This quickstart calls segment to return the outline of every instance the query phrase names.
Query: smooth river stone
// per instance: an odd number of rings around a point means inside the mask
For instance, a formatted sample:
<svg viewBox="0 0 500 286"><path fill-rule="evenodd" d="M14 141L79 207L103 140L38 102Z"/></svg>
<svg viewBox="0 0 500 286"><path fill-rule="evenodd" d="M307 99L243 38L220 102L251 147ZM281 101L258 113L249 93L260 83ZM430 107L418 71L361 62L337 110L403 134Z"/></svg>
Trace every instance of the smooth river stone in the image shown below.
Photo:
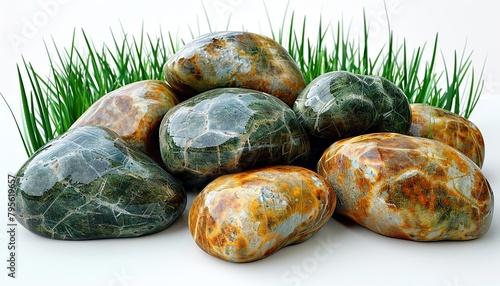
<svg viewBox="0 0 500 286"><path fill-rule="evenodd" d="M469 240L481 237L487 232L492 222L494 203L493 193L487 180L479 168L474 162L454 148L435 140L392 133L379 133L362 135L337 141L326 150L318 164L318 173L326 178L332 185L337 195L338 202L336 211L374 232L391 237L419 241L460 240Z"/></svg>
<svg viewBox="0 0 500 286"><path fill-rule="evenodd" d="M166 80L182 100L186 99L202 92L216 88L233 87L248 88L265 92L282 100L291 107L299 93L305 87L306 83L300 70L286 50L273 39L257 34L246 32L214 32L199 37L186 44L174 55L168 59L164 68Z"/></svg>
<svg viewBox="0 0 500 286"><path fill-rule="evenodd" d="M127 237L134 237L153 233L163 230L172 224L182 213L186 206L186 194L181 184L145 154L132 148L114 133L101 127L85 126L73 129L48 143L34 154L21 168L17 174L16 189L16 218L24 227L36 234L50 238L68 240L80 240Z"/></svg>
<svg viewBox="0 0 500 286"><path fill-rule="evenodd" d="M412 122L410 130L408 134L412 136L428 138L436 140L455 148L474 161L481 168L483 164L485 155L485 146L482 134L477 126L466 118L452 112L433 106L422 104L411 104L412 114Z"/></svg>
<svg viewBox="0 0 500 286"><path fill-rule="evenodd" d="M156 80L145 80L126 85L105 95L89 107L79 119L73 124L71 128L83 126L101 126L113 131L133 147L145 153L152 158L158 163L162 164L159 148L158 135L159 125L165 113L171 108L179 102L179 100L168 85L164 82Z"/></svg>
<svg viewBox="0 0 500 286"><path fill-rule="evenodd" d="M279 99L262 92L248 89L234 88L221 88L205 92L181 103L168 111L163 120L160 127L160 148L162 157L167 170L187 185L194 187L200 187L206 182L223 174L234 173L266 165L276 164L289 165L301 165L306 161L310 148L308 137L304 130L297 120L293 111Z"/></svg>
<svg viewBox="0 0 500 286"><path fill-rule="evenodd" d="M384 78L377 76L366 76L343 71L335 71L323 74L314 79L299 95L293 107L300 122L308 134L318 137L330 139L332 142L339 139L366 133L379 132L392 132L406 134L411 126L411 110L409 102L405 94L393 83Z"/></svg>
<svg viewBox="0 0 500 286"><path fill-rule="evenodd" d="M250 262L264 258L276 252L287 245L297 244L307 240L326 224L334 212L336 204L335 192L327 181L316 173L305 168L293 166L271 166L239 173L221 176L210 183L195 198L191 206L188 219L190 232L196 243L200 248L209 254L224 260L234 262Z"/></svg>

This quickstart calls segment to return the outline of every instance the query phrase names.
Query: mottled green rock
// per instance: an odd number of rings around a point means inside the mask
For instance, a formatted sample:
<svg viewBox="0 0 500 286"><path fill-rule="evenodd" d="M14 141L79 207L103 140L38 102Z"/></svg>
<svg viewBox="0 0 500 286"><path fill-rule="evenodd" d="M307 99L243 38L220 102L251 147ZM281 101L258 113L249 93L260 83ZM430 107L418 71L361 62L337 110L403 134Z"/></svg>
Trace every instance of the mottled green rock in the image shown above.
<svg viewBox="0 0 500 286"><path fill-rule="evenodd" d="M342 71L336 71L323 74L311 82L299 95L293 107L300 122L304 127L307 133L318 137L336 140L341 138L375 132L392 132L406 134L411 126L411 110L409 102L405 94L393 83L384 78L377 76L365 76Z"/></svg>
<svg viewBox="0 0 500 286"><path fill-rule="evenodd" d="M181 183L169 174L145 154L129 147L117 134L101 127L85 126L73 129L48 143L33 155L21 168L17 174L16 187L16 202L17 220L30 231L42 236L56 239L77 240L126 237L134 237L158 232L170 226L182 213L186 206L186 195Z"/></svg>
<svg viewBox="0 0 500 286"><path fill-rule="evenodd" d="M307 135L295 116L293 110L280 100L268 94L259 91L237 88L221 88L208 91L191 98L170 109L164 117L160 127L160 151L167 170L182 181L192 186L200 185L209 180L224 174L234 173L269 164L300 164L304 163L308 155L310 147Z"/></svg>

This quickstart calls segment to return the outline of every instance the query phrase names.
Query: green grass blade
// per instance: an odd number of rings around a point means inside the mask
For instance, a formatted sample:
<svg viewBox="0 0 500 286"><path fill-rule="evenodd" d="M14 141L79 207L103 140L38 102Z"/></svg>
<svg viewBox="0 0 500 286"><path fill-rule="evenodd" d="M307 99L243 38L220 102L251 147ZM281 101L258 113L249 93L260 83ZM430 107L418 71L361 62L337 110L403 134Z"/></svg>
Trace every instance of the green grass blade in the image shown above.
<svg viewBox="0 0 500 286"><path fill-rule="evenodd" d="M132 82L147 79L165 80L163 70L165 62L185 44L184 40L168 31L164 33L160 30L159 36L153 37L144 31L144 24L138 37L128 36L122 25L119 37L111 29L112 45L96 46L82 28L79 34L74 29L71 45L68 49L60 49L52 39L55 52L53 58L46 45L50 71L47 76L38 74L34 67L23 59L24 69L17 67L22 105L22 118L24 125L22 136L26 152L31 154L53 137L66 131L77 118L92 104L105 94L115 89ZM439 35L436 34L430 55L430 59L426 61L425 44L410 51L404 38L401 44L396 43L394 34L390 28L389 17L386 10L387 23L389 28L385 45L374 51L370 42L369 25L365 11L363 11L363 30L357 39L351 35L350 25L344 25L345 20L338 21L336 27L330 22L324 24L320 14L313 39L305 35L311 19L304 16L302 23L296 23L294 10L289 13L287 4L282 20L276 27L264 1L271 37L285 47L302 72L307 84L323 73L338 70L344 70L356 73L384 76L399 86L405 93L410 101L434 105L462 114L466 117L470 116L480 97L484 86L483 73L475 74L470 55L463 51L461 55L455 54L453 66L448 67L442 56L444 67L440 72L436 70L439 65L437 56ZM213 31L207 9L202 3L209 31ZM83 47L76 47L77 38L83 38ZM198 36L201 32L200 22L197 17ZM190 37L195 38L195 32L189 27ZM228 19L226 30L230 27Z"/></svg>
<svg viewBox="0 0 500 286"><path fill-rule="evenodd" d="M25 150L26 154L30 154L33 152L29 144L29 143L23 134L22 130L21 132L21 127L11 107L2 93L0 91L0 95L5 103L14 121L19 135L22 141L23 146ZM18 69L18 73L19 75L19 71Z"/></svg>

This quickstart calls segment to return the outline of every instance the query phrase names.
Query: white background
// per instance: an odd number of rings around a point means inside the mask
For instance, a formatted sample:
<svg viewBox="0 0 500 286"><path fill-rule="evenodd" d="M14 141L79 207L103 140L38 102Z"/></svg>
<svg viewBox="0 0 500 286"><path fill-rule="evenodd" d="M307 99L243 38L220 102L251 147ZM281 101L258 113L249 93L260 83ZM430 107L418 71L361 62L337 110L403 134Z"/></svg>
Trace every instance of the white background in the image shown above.
<svg viewBox="0 0 500 286"><path fill-rule="evenodd" d="M477 241L420 243L383 237L353 224L332 219L319 233L306 242L283 249L268 258L252 263L240 264L228 263L205 254L193 241L187 228L186 214L167 230L154 235L138 238L75 242L50 240L39 237L17 226L17 279L7 278L7 174L14 174L27 158L11 116L3 101L0 105L1 136L0 141L0 186L0 285L116 285L120 286L201 284L208 285L381 285L500 285L500 218L497 210L490 231ZM49 69L44 40L51 47L52 39L61 47L69 47L73 31L83 28L97 46L111 42L110 29L120 33L120 23L129 34L138 35L142 24L151 36L167 30L184 39L190 39L189 26L197 33L198 22L201 34L208 31L201 1L73 1L51 0L29 1L1 0L0 8L0 91L7 99L16 114L20 116L20 99L16 68L22 61L22 56L42 72ZM462 1L410 0L387 0L387 11L395 38L400 44L404 37L410 49L426 42L429 51L438 32L439 48L450 66L454 50L473 51L473 63L477 74L484 67L485 86L480 102L470 119L482 130L486 143L486 158L483 170L494 191L500 189L498 174L500 167L500 138L498 134L500 95L500 2L493 0ZM363 8L370 23L370 42L377 51L386 40L388 28L383 0L349 1L289 0L289 13L294 10L299 23L306 14L309 37L314 38L321 16L324 24L351 23L351 37L361 37ZM269 26L262 1L223 0L204 0L204 5L210 19L213 30L224 29L231 13L230 30L243 29L269 35ZM288 1L265 1L275 27L280 25Z"/></svg>

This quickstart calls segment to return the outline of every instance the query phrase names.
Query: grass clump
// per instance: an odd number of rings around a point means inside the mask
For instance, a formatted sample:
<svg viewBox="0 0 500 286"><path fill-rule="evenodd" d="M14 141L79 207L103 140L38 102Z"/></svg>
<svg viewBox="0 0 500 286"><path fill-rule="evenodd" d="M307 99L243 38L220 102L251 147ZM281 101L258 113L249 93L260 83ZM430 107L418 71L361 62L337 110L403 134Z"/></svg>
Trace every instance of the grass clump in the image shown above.
<svg viewBox="0 0 500 286"><path fill-rule="evenodd" d="M378 75L384 77L402 89L411 103L423 103L428 104L449 110L468 118L477 104L483 88L482 72L477 80L471 61L472 53L466 53L465 47L460 55L455 50L453 66L449 67L442 56L444 71L438 71L435 64L438 59L438 34L434 40L429 60L424 60L425 44L416 48L412 51L408 51L405 39L401 45L395 45L393 33L389 31L386 43L374 56L370 56L369 30L367 21L364 16L362 40L355 41L341 22L338 22L336 27L328 26L324 27L320 19L316 41L311 43L305 34L307 20L303 18L301 30L293 29L294 13L291 14L289 27L286 31L284 21L278 32L274 31L270 22L272 37L285 47L298 64L308 82L312 81L315 77L326 72L342 70L365 75Z"/></svg>
<svg viewBox="0 0 500 286"><path fill-rule="evenodd" d="M183 41L167 33L154 37L142 32L138 38L128 36L123 29L120 39L111 30L112 45L95 46L85 32L81 31L84 49L77 49L76 44L77 35L75 31L70 47L62 50L53 42L55 52L53 57L46 45L50 69L50 76L40 75L31 64L23 59L22 66L17 68L22 103L23 129L18 127L27 155L31 155L50 140L66 131L89 106L105 94L124 85L141 80L152 79L164 80L163 66L167 59L176 52ZM374 56L370 56L369 35L368 23L365 16L362 40L355 41L340 20L335 27L331 25L324 26L320 19L315 40L306 36L306 17L299 29L295 29L295 17L293 12L289 18L285 13L281 26L278 30L274 30L270 21L271 37L285 47L300 68L307 82L326 72L341 70L362 74L383 76L400 87L412 103L424 103L450 110L465 117L469 116L477 103L483 88L482 74L476 79L471 61L471 54L455 54L453 66L445 66L444 71L436 71L436 62L438 58L438 35L434 41L430 60L423 60L425 45L408 52L405 40L400 46L395 44L392 32L388 33L387 43Z"/></svg>
<svg viewBox="0 0 500 286"><path fill-rule="evenodd" d="M46 45L51 74L47 77L41 76L30 63L23 60L22 68L17 67L21 94L24 131L21 135L26 152L28 157L50 140L68 130L73 123L86 111L88 107L105 94L127 84L142 80L163 78L163 65L165 61L175 50L179 43L174 42L172 37L169 33L167 42L164 37L154 38L142 32L139 38L130 37L122 30L122 37L118 39L111 30L113 41L112 46L102 45L98 49L82 29L81 34L85 44L85 49L79 50L76 46L76 32L74 32L70 48L62 50L53 42L56 58L52 57ZM26 74L27 80L23 79L22 71Z"/></svg>

